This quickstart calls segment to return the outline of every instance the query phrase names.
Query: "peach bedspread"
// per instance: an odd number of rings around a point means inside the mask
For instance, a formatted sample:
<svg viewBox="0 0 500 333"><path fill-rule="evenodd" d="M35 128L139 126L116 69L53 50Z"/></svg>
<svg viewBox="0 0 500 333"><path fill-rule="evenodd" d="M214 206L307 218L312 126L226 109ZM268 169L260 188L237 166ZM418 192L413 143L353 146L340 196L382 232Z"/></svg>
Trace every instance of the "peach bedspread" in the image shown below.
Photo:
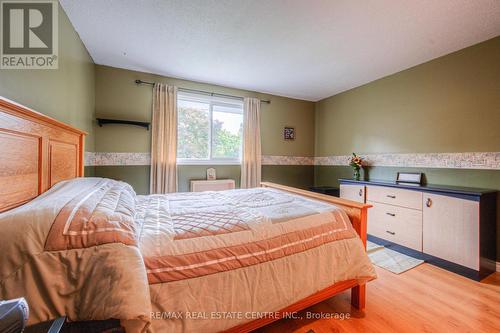
<svg viewBox="0 0 500 333"><path fill-rule="evenodd" d="M354 279L365 282L374 278L375 273L361 242L345 213L335 206L273 189L259 188L255 189L197 193L183 193L163 195L138 196L136 222L141 225L139 244L145 263L149 281L153 309L151 331L158 332L219 332L251 320L261 315L281 309L339 281Z"/></svg>

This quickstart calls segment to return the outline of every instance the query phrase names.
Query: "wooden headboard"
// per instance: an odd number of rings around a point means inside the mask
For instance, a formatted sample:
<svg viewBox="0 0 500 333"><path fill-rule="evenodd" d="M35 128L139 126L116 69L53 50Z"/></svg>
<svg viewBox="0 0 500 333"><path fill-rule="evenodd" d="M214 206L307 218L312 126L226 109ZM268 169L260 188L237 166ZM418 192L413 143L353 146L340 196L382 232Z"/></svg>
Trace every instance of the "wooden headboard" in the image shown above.
<svg viewBox="0 0 500 333"><path fill-rule="evenodd" d="M84 138L87 133L72 127L32 110L0 97L0 212L5 211L25 203L46 191L53 185L62 180L83 176L83 166Z"/></svg>

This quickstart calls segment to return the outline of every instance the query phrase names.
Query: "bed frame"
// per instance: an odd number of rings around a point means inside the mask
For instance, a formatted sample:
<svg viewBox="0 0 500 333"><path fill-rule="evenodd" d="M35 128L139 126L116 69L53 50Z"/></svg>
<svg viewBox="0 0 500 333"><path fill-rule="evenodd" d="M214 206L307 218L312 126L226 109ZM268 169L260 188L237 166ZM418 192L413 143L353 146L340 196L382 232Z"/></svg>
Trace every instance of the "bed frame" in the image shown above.
<svg viewBox="0 0 500 333"><path fill-rule="evenodd" d="M286 314L302 310L330 298L351 288L351 303L353 307L360 310L364 310L366 303L366 284L360 284L355 280L348 280L339 282L322 290L278 311L278 315L271 318L270 317L260 318L244 324L237 326L225 331L225 333L240 333L249 332L264 326L270 323L285 317ZM352 224L362 241L366 249L367 231L367 218L368 208L373 206L365 204L300 189L268 182L262 182L261 185L263 187L276 189L333 204L343 209L350 219Z"/></svg>
<svg viewBox="0 0 500 333"><path fill-rule="evenodd" d="M0 97L0 212L8 210L21 205L33 199L50 188L54 184L62 180L83 176L83 166L84 138L87 133L46 116L16 103Z"/></svg>
<svg viewBox="0 0 500 333"><path fill-rule="evenodd" d="M83 158L85 132L70 126L13 102L0 97L0 212L8 210L28 202L47 190L56 183L63 180L83 176ZM372 206L286 186L264 182L261 186L277 189L337 205L346 212L366 248L367 228L367 210ZM351 288L351 304L358 309L365 309L365 284L360 285L355 279L337 283L289 306L279 311L282 317L284 313L299 311L329 298ZM277 318L262 318L233 328L227 331L233 333L249 332L279 319L279 315Z"/></svg>

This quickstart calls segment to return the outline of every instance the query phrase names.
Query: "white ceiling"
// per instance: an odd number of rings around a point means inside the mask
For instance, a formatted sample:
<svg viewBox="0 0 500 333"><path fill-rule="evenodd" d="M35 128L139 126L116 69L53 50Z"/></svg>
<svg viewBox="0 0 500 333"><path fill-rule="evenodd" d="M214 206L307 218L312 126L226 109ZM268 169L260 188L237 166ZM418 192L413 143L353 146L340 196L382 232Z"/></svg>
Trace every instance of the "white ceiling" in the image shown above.
<svg viewBox="0 0 500 333"><path fill-rule="evenodd" d="M500 35L500 0L162 0L59 0L96 63L100 64L237 88L314 101L327 97L488 39Z"/></svg>

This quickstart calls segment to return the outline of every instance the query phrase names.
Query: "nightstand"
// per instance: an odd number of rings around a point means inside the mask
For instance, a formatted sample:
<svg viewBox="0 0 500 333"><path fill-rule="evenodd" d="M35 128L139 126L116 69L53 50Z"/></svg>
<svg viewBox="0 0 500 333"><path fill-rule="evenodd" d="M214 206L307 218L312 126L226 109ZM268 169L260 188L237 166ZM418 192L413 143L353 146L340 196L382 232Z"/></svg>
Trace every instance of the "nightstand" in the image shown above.
<svg viewBox="0 0 500 333"><path fill-rule="evenodd" d="M326 186L312 186L314 187L310 187L309 190L315 192L324 194L332 196L339 197L339 189L338 187Z"/></svg>

